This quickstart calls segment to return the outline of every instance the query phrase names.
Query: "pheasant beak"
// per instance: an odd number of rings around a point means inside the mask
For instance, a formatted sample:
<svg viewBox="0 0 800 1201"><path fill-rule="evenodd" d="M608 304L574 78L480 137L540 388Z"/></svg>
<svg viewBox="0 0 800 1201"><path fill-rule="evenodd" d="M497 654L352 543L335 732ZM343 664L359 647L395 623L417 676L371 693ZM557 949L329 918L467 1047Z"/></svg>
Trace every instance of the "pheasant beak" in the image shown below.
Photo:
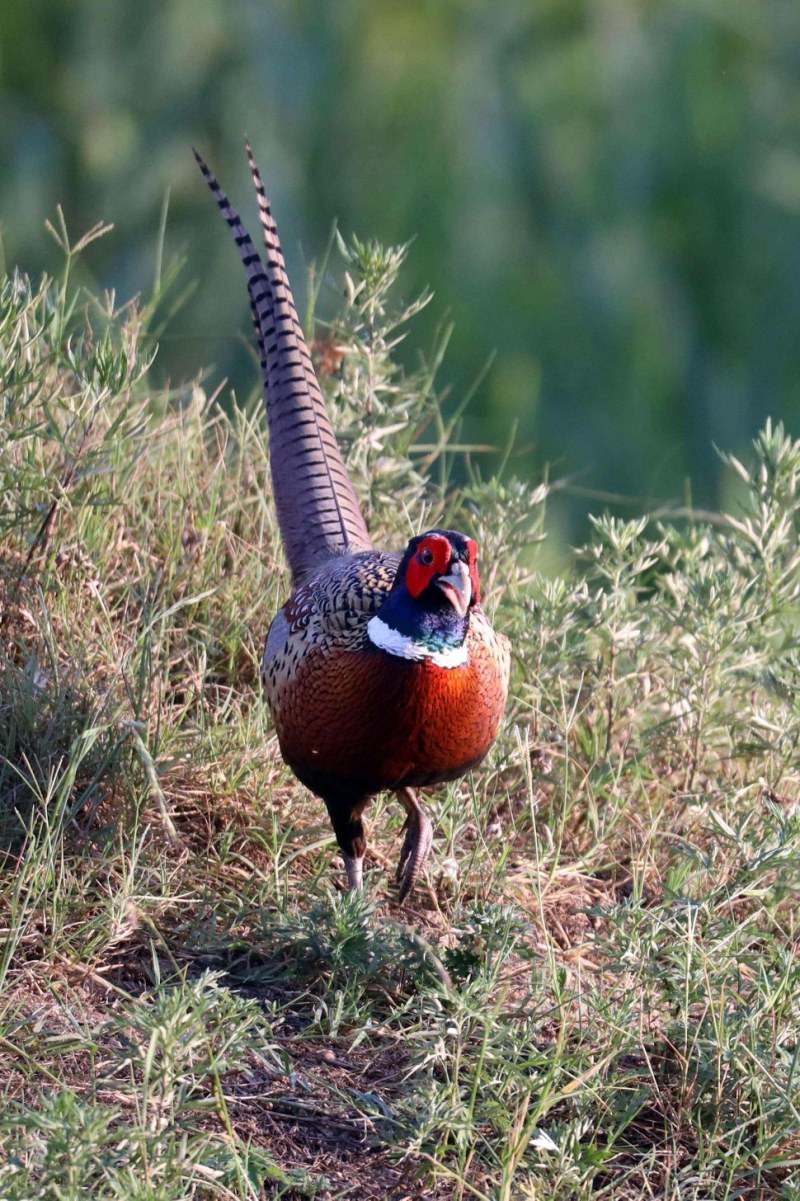
<svg viewBox="0 0 800 1201"><path fill-rule="evenodd" d="M461 618L466 615L472 596L472 586L467 565L459 560L452 564L449 573L441 576L433 582L442 590Z"/></svg>

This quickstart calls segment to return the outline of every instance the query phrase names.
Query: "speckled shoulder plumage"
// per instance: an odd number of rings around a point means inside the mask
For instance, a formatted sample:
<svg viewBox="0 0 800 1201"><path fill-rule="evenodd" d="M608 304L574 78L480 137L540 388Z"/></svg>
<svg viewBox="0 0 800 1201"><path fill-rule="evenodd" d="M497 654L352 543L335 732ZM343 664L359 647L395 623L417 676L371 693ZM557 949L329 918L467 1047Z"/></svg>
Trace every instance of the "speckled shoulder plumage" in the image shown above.
<svg viewBox="0 0 800 1201"><path fill-rule="evenodd" d="M368 644L367 623L382 605L392 585L401 556L393 552L367 551L353 555L325 561L311 577L297 589L273 620L267 639L262 665L262 675L268 695L292 674L301 657L312 647L324 652L335 648L360 649Z"/></svg>
<svg viewBox="0 0 800 1201"><path fill-rule="evenodd" d="M290 635L302 634L305 640L332 646L353 648L363 646L367 640L366 627L369 620L381 607L393 583L401 555L379 551L368 551L351 556L326 561L306 583L299 587L283 608Z"/></svg>

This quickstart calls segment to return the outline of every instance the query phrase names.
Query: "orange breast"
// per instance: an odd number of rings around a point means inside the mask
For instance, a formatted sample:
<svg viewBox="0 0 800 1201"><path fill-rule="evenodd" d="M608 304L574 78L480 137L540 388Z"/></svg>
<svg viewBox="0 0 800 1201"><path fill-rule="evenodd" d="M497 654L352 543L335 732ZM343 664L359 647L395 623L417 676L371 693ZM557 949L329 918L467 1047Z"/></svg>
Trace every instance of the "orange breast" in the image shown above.
<svg viewBox="0 0 800 1201"><path fill-rule="evenodd" d="M321 651L310 646L279 695L270 698L283 756L296 773L314 791L346 790L367 795L404 785L415 786L456 778L482 759L496 735L505 708L507 675L490 646L478 641L471 646L467 665L446 669L425 661L413 662L370 648Z"/></svg>

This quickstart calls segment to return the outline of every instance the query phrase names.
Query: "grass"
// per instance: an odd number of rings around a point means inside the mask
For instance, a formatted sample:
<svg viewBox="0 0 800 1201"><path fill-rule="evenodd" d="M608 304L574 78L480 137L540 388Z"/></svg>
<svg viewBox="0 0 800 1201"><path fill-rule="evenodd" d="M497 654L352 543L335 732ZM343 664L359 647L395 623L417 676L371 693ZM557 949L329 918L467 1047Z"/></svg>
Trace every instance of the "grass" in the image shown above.
<svg viewBox="0 0 800 1201"><path fill-rule="evenodd" d="M512 695L504 733L481 771L429 798L437 832L429 874L403 911L391 901L402 814L391 801L374 804L367 893L348 897L323 809L283 767L256 677L262 641L287 584L269 490L264 428L257 401L216 403L199 381L163 393L148 384L153 312L72 291L70 269L79 251L60 230L68 268L60 282L5 278L0 307L0 392L4 418L0 463L0 835L2 851L0 982L0 1194L9 1201L132 1198L474 1198L493 1201L656 1198L673 1201L800 1197L800 867L799 444L771 425L756 440L749 463L726 459L740 486L736 511L626 522L600 517L572 575L547 580L537 570L549 485L485 480L441 413L434 379L448 331L416 373L403 376L391 358L405 321L423 305L393 308L401 251L343 244L344 298L336 322L316 340L315 357L377 542L400 546L411 531L441 520L466 526L480 541L488 608L514 644ZM466 457L468 484L454 487L453 464Z"/></svg>

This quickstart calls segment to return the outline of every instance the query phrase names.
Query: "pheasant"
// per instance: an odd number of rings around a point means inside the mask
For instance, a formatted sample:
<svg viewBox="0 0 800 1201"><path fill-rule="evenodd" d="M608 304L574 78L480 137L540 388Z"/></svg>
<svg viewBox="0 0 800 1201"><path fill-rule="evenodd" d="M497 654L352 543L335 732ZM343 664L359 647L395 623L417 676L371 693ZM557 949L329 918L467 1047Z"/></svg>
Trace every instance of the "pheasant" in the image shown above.
<svg viewBox="0 0 800 1201"><path fill-rule="evenodd" d="M414 790L458 778L482 761L494 740L505 709L509 671L509 639L495 633L481 606L477 544L463 532L435 528L411 539L402 554L374 548L334 434L296 311L274 220L250 146L246 144L266 253L263 262L240 218L197 150L196 160L235 239L245 269L265 391L274 499L294 590L269 627L260 673L284 760L301 782L324 801L344 862L350 889L361 889L366 842L363 815L370 799L382 791L394 791L406 812L405 835L396 876L401 904L415 883L431 849L433 830Z"/></svg>

